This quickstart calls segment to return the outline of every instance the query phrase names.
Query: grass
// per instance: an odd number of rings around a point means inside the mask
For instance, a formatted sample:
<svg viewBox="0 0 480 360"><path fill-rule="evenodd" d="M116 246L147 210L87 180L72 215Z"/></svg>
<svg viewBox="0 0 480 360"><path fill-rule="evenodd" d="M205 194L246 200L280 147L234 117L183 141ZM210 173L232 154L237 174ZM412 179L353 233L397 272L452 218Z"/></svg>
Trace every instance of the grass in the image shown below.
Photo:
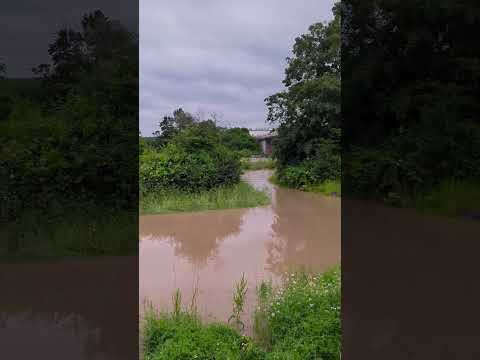
<svg viewBox="0 0 480 360"><path fill-rule="evenodd" d="M480 216L480 185L473 181L460 181L451 179L447 179L440 182L438 186L433 189L427 195L415 200L415 207L423 211L439 215L454 216Z"/></svg>
<svg viewBox="0 0 480 360"><path fill-rule="evenodd" d="M208 210L255 207L267 205L270 203L270 199L266 193L257 190L245 182L241 182L232 186L215 188L211 190L198 193L188 193L177 191L168 191L145 195L140 198L140 214L149 214L179 212L188 212Z"/></svg>
<svg viewBox="0 0 480 360"><path fill-rule="evenodd" d="M340 267L335 268L323 274L294 273L289 275L285 283L275 289L270 282L262 282L257 289L258 304L254 315L253 337L244 336L233 326L221 323L203 324L196 311L181 308L178 304L180 295L174 296L174 311L170 312L155 311L152 306L147 309L141 323L143 354L146 360L214 359L269 360L289 359L298 360L338 360L341 356L341 334L340 305L341 290ZM235 294L242 294L247 285L241 281L236 286L233 300L235 305Z"/></svg>
<svg viewBox="0 0 480 360"><path fill-rule="evenodd" d="M326 195L330 195L334 194L338 196L341 196L341 182L338 180L328 180L324 182L316 185L310 185L306 186L303 190L305 191L319 193Z"/></svg>
<svg viewBox="0 0 480 360"><path fill-rule="evenodd" d="M274 160L270 159L261 160L257 161L251 161L248 159L244 160L242 160L242 169L247 170L258 170L271 169L275 169L276 164Z"/></svg>
<svg viewBox="0 0 480 360"><path fill-rule="evenodd" d="M295 188L295 189L308 192L312 192L330 196L333 195L337 196L341 196L341 180L328 180L324 182L319 184L313 184L304 186L299 188ZM287 187L292 188L286 185L279 180L276 174L273 174L269 179L270 182L278 186L283 187Z"/></svg>

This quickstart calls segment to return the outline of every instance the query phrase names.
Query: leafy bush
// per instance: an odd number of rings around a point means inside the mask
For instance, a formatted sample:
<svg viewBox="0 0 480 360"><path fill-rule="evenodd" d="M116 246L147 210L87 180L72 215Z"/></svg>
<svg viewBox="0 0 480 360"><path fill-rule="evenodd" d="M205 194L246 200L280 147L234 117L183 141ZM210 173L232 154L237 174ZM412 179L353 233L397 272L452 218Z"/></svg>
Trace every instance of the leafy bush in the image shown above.
<svg viewBox="0 0 480 360"><path fill-rule="evenodd" d="M217 134L211 130L194 127L180 132L173 140L157 151L146 151L140 158L140 185L142 193L156 192L168 189L172 189L189 192L197 192L214 188L223 185L231 185L239 182L241 173L240 162L237 156L218 142Z"/></svg>
<svg viewBox="0 0 480 360"><path fill-rule="evenodd" d="M322 141L317 145L314 156L306 159L298 164L282 166L278 168L277 176L279 183L290 187L303 189L313 185L317 185L330 180L339 180L341 173L341 160L338 147L330 142Z"/></svg>
<svg viewBox="0 0 480 360"><path fill-rule="evenodd" d="M261 150L259 145L253 136L251 136L248 129L244 128L232 128L230 129L223 129L221 132L221 142L228 148L233 151L238 153L240 157L248 157L255 154L259 154Z"/></svg>
<svg viewBox="0 0 480 360"><path fill-rule="evenodd" d="M321 275L312 275L304 273L292 274L283 287L272 291L271 286L263 284L259 288L261 302L255 315L256 330L262 328L261 335L270 350L266 358L270 360L279 359L285 359L312 360L316 359L335 360L340 359L341 347L341 321L340 317L341 291L340 270L336 268Z"/></svg>
<svg viewBox="0 0 480 360"><path fill-rule="evenodd" d="M452 125L447 128L435 128L422 124L405 131L400 132L388 138L381 147L373 150L366 147L355 147L346 152L344 158L346 174L344 178L348 180L344 185L345 190L351 195L382 200L393 205L403 206L412 204L416 198L422 197L446 179L463 180L475 179L480 177L480 131L476 126Z"/></svg>
<svg viewBox="0 0 480 360"><path fill-rule="evenodd" d="M228 325L216 324L203 325L196 315L185 312L181 312L177 314L157 313L150 311L145 316L143 331L144 360L179 360L188 359L209 360L213 359L252 360L265 359L265 352L247 338L241 335Z"/></svg>

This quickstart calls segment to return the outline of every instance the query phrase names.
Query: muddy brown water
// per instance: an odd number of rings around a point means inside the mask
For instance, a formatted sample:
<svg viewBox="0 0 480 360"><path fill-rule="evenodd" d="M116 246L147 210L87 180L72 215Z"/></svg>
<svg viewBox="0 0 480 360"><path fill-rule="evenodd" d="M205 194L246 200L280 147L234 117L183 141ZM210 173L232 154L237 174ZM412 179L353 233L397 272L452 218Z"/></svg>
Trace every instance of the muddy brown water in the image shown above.
<svg viewBox="0 0 480 360"><path fill-rule="evenodd" d="M259 189L265 189L272 198L272 205L256 208L141 216L139 230L140 234L139 255L139 290L141 309L146 300L161 309L170 309L174 290L180 288L185 305L191 300L193 292L197 289L197 309L204 319L226 321L231 313L233 288L244 272L249 284L244 322L249 325L252 311L256 304L255 287L263 280L271 280L275 283L280 282L287 272L298 270L316 271L320 272L340 263L340 199L273 186L268 180L272 171L252 171L245 174L244 179Z"/></svg>
<svg viewBox="0 0 480 360"><path fill-rule="evenodd" d="M53 359L90 360L128 360L138 358L138 348L135 341L138 337L138 258L133 256L85 259L68 259L44 262L0 264L0 339L1 359Z"/></svg>

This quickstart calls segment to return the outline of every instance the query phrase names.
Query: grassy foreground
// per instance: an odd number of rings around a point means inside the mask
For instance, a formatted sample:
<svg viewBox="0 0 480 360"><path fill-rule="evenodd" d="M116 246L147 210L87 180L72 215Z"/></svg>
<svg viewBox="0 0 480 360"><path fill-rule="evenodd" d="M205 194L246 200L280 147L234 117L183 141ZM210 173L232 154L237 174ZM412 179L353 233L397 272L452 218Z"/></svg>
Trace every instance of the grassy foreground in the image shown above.
<svg viewBox="0 0 480 360"><path fill-rule="evenodd" d="M168 191L140 196L140 214L148 214L178 212L187 212L209 210L237 208L244 208L268 205L270 202L268 195L261 191L256 190L251 185L241 182L235 185L216 188L211 190L198 193L189 193L177 191Z"/></svg>
<svg viewBox="0 0 480 360"><path fill-rule="evenodd" d="M203 324L191 303L187 308L181 308L181 297L178 291L174 297L174 310L170 313L148 309L142 323L142 336L144 360L164 360L197 359L201 360L220 359L251 360L278 360L282 359L303 360L338 360L341 356L341 325L340 318L341 290L340 267L321 274L311 274L301 273L291 274L282 286L273 289L271 283L265 282L257 286L257 308L254 315L253 337L248 337L241 334L237 327L224 323ZM238 285L234 293L233 318L238 317L238 304L242 305L241 292Z"/></svg>

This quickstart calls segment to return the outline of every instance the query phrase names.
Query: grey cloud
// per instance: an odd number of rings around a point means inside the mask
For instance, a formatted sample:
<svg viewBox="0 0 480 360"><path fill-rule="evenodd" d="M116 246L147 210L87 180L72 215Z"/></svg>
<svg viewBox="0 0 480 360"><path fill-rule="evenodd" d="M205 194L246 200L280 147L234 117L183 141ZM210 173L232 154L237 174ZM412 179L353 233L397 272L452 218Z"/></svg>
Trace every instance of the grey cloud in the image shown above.
<svg viewBox="0 0 480 360"><path fill-rule="evenodd" d="M314 0L293 1L289 0L235 1L213 0L198 1L190 0L171 2L152 0L141 0L140 6L140 128L145 135L149 135L156 129L159 119L179 106L194 113L200 110L207 115L212 112L221 113L224 124L232 126L264 127L266 113L264 98L282 89L282 83L285 65L295 38L305 32L311 23L330 20L333 0L322 1Z"/></svg>
<svg viewBox="0 0 480 360"><path fill-rule="evenodd" d="M66 26L73 27L78 26L83 14L99 9L112 19L120 20L131 29L138 32L138 8L137 3L130 1L102 0L53 0L45 1L23 0L6 1L2 6L2 10L0 14L0 58L7 64L8 76L13 77L32 77L31 68L38 65L49 61L48 50L48 45L53 41L55 33L62 27Z"/></svg>

